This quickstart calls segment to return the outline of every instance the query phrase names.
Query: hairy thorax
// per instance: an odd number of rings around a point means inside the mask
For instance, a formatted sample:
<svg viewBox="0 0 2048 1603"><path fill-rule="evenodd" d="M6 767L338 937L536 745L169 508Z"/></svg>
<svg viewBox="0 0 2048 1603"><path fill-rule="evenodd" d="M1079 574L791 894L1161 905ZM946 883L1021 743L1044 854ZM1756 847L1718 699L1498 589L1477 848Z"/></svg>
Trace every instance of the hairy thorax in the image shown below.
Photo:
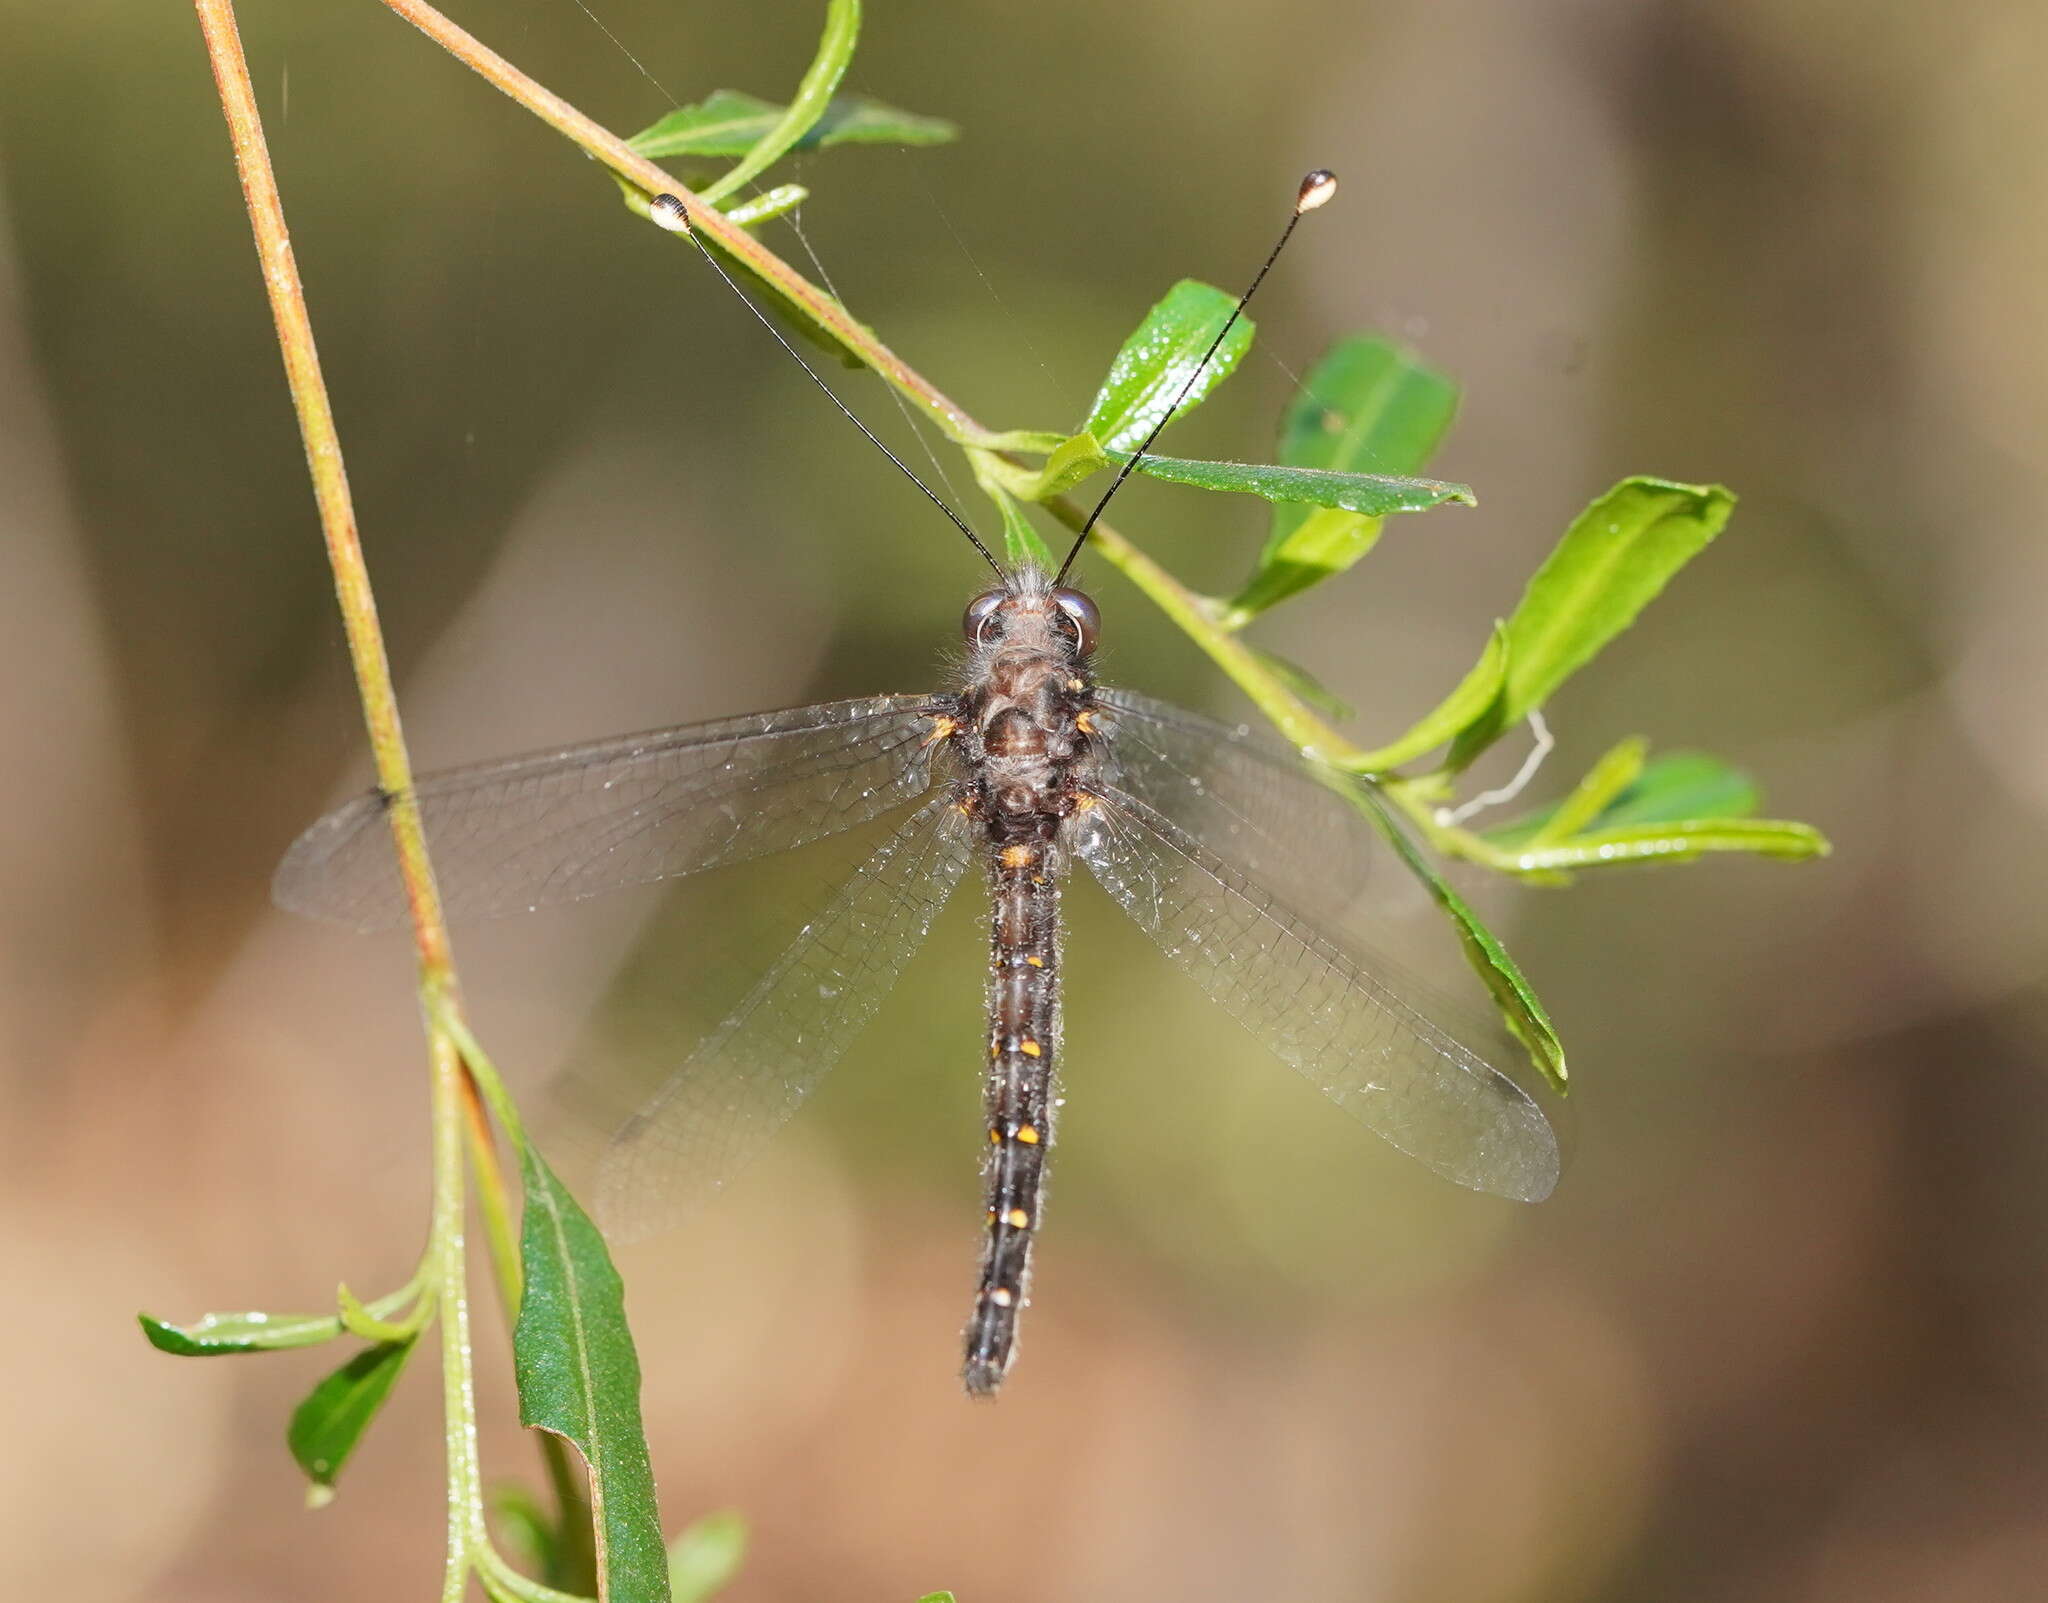
<svg viewBox="0 0 2048 1603"><path fill-rule="evenodd" d="M994 841L1036 840L1051 843L1060 821L1072 813L1099 766L1092 683L1081 654L1049 603L1037 608L1028 589L1001 613L995 639L975 649L969 684L962 697L959 738L970 777L963 800Z"/></svg>

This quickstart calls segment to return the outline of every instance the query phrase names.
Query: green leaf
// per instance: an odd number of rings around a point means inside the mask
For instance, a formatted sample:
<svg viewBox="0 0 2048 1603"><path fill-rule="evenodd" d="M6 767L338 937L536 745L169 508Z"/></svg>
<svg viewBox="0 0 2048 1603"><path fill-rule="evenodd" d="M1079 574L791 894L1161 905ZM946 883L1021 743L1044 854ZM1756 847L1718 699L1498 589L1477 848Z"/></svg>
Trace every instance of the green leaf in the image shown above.
<svg viewBox="0 0 2048 1603"><path fill-rule="evenodd" d="M1511 664L1497 728L1476 731L1453 752L1452 766L1462 768L1500 733L1540 706L1573 673L1630 624L1676 572L1718 534L1731 516L1735 498L1727 489L1638 477L1625 479L1585 509L1531 580L1508 626Z"/></svg>
<svg viewBox="0 0 2048 1603"><path fill-rule="evenodd" d="M1334 345L1312 370L1302 390L1283 416L1278 458L1284 465L1338 472L1412 474L1424 467L1454 417L1459 396L1456 387L1388 340L1355 335ZM1379 517L1327 507L1311 510L1298 502L1275 505L1271 532L1252 576L1231 604L1225 625L1236 629L1263 611L1356 564L1375 546L1384 525Z"/></svg>
<svg viewBox="0 0 2048 1603"><path fill-rule="evenodd" d="M1351 785L1348 792L1442 909L1451 917L1468 962L1486 987L1509 1030L1524 1047L1537 1070L1560 1093L1567 1091L1568 1069L1562 1043L1542 1003L1505 948L1401 829L1369 783L1362 782Z"/></svg>
<svg viewBox="0 0 2048 1603"><path fill-rule="evenodd" d="M1049 570L1053 564L1048 548L1013 496L991 476L984 475L977 462L977 479L998 509L1003 522L1005 557L1011 568L1032 564Z"/></svg>
<svg viewBox="0 0 2048 1603"><path fill-rule="evenodd" d="M1636 782L1644 768L1648 743L1640 737L1628 737L1602 755L1569 795L1546 815L1535 820L1535 827L1524 834L1526 845L1542 845L1564 840L1595 823L1620 794Z"/></svg>
<svg viewBox="0 0 2048 1603"><path fill-rule="evenodd" d="M735 224L750 228L792 211L810 196L808 189L795 183L777 186L747 199L722 208L726 217Z"/></svg>
<svg viewBox="0 0 2048 1603"><path fill-rule="evenodd" d="M1675 752L1656 757L1597 817L1598 828L1648 823L1666 823L1684 819L1749 817L1761 804L1760 793L1750 776L1706 753Z"/></svg>
<svg viewBox="0 0 2048 1603"><path fill-rule="evenodd" d="M1298 504L1279 503L1275 511L1294 511L1303 518L1278 552L1265 558L1238 595L1230 602L1225 626L1236 629L1285 600L1356 564L1371 551L1384 527L1384 519L1324 507L1300 515Z"/></svg>
<svg viewBox="0 0 2048 1603"><path fill-rule="evenodd" d="M1256 494L1270 501L1307 503L1375 516L1423 510L1450 502L1472 505L1477 501L1469 486L1443 481L1353 473L1284 466L1191 460L1149 455L1139 458L1136 471L1169 481L1215 491ZM1112 461L1129 460L1126 454L1111 452Z"/></svg>
<svg viewBox="0 0 2048 1603"><path fill-rule="evenodd" d="M1012 486L1018 496L1028 501L1040 502L1064 493L1111 464L1093 435L1083 432L1064 439L1050 452L1044 465L1036 474L1016 477Z"/></svg>
<svg viewBox="0 0 2048 1603"><path fill-rule="evenodd" d="M1829 855L1832 847L1824 835L1812 826L1797 821L1726 818L1711 818L1626 826L1589 832L1560 843L1513 851L1512 871L1543 875L1630 863L1689 861L1709 853L1738 852L1796 861Z"/></svg>
<svg viewBox="0 0 2048 1603"><path fill-rule="evenodd" d="M1749 777L1705 753L1670 753L1644 764L1645 742L1632 737L1606 754L1562 803L1533 811L1484 834L1489 841L1514 848L1555 844L1587 830L1703 819L1731 819L1751 816L1760 804L1760 795Z"/></svg>
<svg viewBox="0 0 2048 1603"><path fill-rule="evenodd" d="M740 190L813 131L828 111L832 96L851 61L859 33L861 17L860 0L827 0L827 16L816 53L789 105L769 129L759 135L742 159L704 192L705 198L715 203Z"/></svg>
<svg viewBox="0 0 2048 1603"><path fill-rule="evenodd" d="M1352 336L1335 343L1317 363L1283 416L1278 459L1286 465L1346 472L1417 473L1428 461L1456 416L1458 387L1393 343L1375 336ZM1296 507L1277 507L1265 553L1269 559L1278 553L1289 534L1309 516Z"/></svg>
<svg viewBox="0 0 2048 1603"><path fill-rule="evenodd" d="M668 1569L639 1407L640 1372L624 1313L622 1285L595 1226L529 1143L521 1152L525 1200L522 1228L524 1291L513 1337L522 1422L561 1435L577 1448L588 1466L593 1507L602 1511L596 1529L601 1595L615 1603L668 1599Z"/></svg>
<svg viewBox="0 0 2048 1603"><path fill-rule="evenodd" d="M415 1344L413 1338L369 1346L319 1382L293 1414L286 1434L290 1451L315 1488L315 1504L325 1502L343 1465L387 1398Z"/></svg>
<svg viewBox="0 0 2048 1603"><path fill-rule="evenodd" d="M1497 622L1479 660L1455 689L1405 733L1381 748L1362 754L1349 765L1365 772L1381 772L1398 767L1454 740L1464 730L1488 715L1499 697L1506 678L1509 650L1505 624Z"/></svg>
<svg viewBox="0 0 2048 1603"><path fill-rule="evenodd" d="M146 1338L159 1350L179 1356L208 1356L303 1347L329 1341L342 1333L341 1321L333 1315L273 1314L258 1312L213 1312L185 1326L172 1325L147 1314L137 1315Z"/></svg>
<svg viewBox="0 0 2048 1603"><path fill-rule="evenodd" d="M788 107L755 137L738 163L701 192L703 199L714 204L739 191L794 146L819 122L849 64L858 38L861 16L860 0L827 0L827 15L817 51Z"/></svg>
<svg viewBox="0 0 2048 1603"><path fill-rule="evenodd" d="M724 1588L738 1572L744 1558L748 1539L748 1525L740 1513L728 1510L704 1515L686 1527L669 1547L669 1577L674 1603L702 1603Z"/></svg>
<svg viewBox="0 0 2048 1603"><path fill-rule="evenodd" d="M627 141L636 152L651 159L686 158L731 158L746 155L786 114L786 108L740 91L720 88L697 104L675 110ZM815 123L789 148L801 152L842 144L880 144L934 146L956 140L959 128L945 120L908 113L863 96L833 97Z"/></svg>
<svg viewBox="0 0 2048 1603"><path fill-rule="evenodd" d="M954 1594L949 1591L941 1591L927 1594L918 1600L918 1603L955 1603Z"/></svg>
<svg viewBox="0 0 2048 1603"><path fill-rule="evenodd" d="M1213 358L1196 370L1235 309L1236 299L1213 286L1182 279L1152 309L1118 352L1081 428L1111 451L1136 449L1172 407L1175 419L1185 416L1229 375L1253 341L1254 327L1249 319L1239 317Z"/></svg>
<svg viewBox="0 0 2048 1603"><path fill-rule="evenodd" d="M433 1312L434 1299L431 1295L420 1297L401 1319L395 1320L385 1318L357 1299L343 1283L337 1290L338 1314L342 1327L351 1334L371 1342L386 1343L406 1341L417 1335Z"/></svg>

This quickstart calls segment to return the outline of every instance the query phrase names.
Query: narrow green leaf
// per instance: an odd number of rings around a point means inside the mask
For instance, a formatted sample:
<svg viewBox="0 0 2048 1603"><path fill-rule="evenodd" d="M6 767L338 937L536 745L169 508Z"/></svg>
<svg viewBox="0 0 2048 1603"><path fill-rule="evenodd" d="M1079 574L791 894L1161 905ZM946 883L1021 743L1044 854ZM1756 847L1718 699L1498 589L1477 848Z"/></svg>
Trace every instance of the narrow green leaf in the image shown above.
<svg viewBox="0 0 2048 1603"><path fill-rule="evenodd" d="M1753 816L1762 800L1754 781L1746 774L1706 753L1674 752L1656 757L1597 817L1598 828L1704 818L1727 819Z"/></svg>
<svg viewBox="0 0 2048 1603"><path fill-rule="evenodd" d="M1293 511L1302 517L1278 552L1263 558L1251 578L1229 605L1226 624L1236 629L1285 600L1355 565L1374 548L1384 527L1384 519L1326 507L1302 513L1298 503L1276 503L1276 511Z"/></svg>
<svg viewBox="0 0 2048 1603"><path fill-rule="evenodd" d="M180 1356L210 1356L311 1346L340 1336L342 1327L338 1317L301 1314L271 1314L259 1312L214 1312L184 1326L172 1325L144 1313L137 1316L147 1340L161 1351Z"/></svg>
<svg viewBox="0 0 2048 1603"><path fill-rule="evenodd" d="M1671 577L1723 529L1736 500L1727 489L1634 476L1619 483L1581 513L1531 580L1509 624L1511 653L1504 727L1518 722L1635 619Z"/></svg>
<svg viewBox="0 0 2048 1603"><path fill-rule="evenodd" d="M1368 782L1351 785L1349 793L1436 902L1451 917L1467 959L1487 989L1509 1030L1524 1047L1536 1069L1560 1094L1568 1090L1568 1069L1562 1043L1539 998L1501 943L1400 828Z"/></svg>
<svg viewBox="0 0 2048 1603"><path fill-rule="evenodd" d="M767 131L762 132L740 160L702 192L702 198L714 205L742 189L798 143L823 115L850 62L858 38L861 16L860 0L827 0L827 15L817 51L788 107Z"/></svg>
<svg viewBox="0 0 2048 1603"><path fill-rule="evenodd" d="M291 1453L315 1488L315 1505L324 1502L348 1457L387 1398L415 1344L413 1338L369 1346L319 1382L292 1415L286 1436Z"/></svg>
<svg viewBox="0 0 2048 1603"><path fill-rule="evenodd" d="M741 1568L748 1541L748 1525L743 1515L729 1509L704 1515L686 1527L669 1547L669 1579L674 1603L702 1603L726 1587Z"/></svg>
<svg viewBox="0 0 2048 1603"><path fill-rule="evenodd" d="M1012 487L1023 500L1040 502L1062 494L1110 465L1109 459L1091 433L1083 432L1066 438L1050 452L1044 465L1036 474L1018 478Z"/></svg>
<svg viewBox="0 0 2048 1603"><path fill-rule="evenodd" d="M1732 819L1753 816L1762 799L1750 777L1705 753L1667 753L1643 765L1640 760L1642 742L1624 742L1600 761L1565 803L1535 810L1485 833L1485 838L1499 846L1522 847L1556 843L1584 830L1704 819ZM1607 766L1620 761L1620 784L1606 788L1616 776ZM1625 767L1630 748L1638 757L1634 771Z"/></svg>
<svg viewBox="0 0 2048 1603"><path fill-rule="evenodd" d="M627 144L638 154L652 160L683 158L737 158L746 155L786 114L787 108L740 90L718 88L701 101L677 108L628 138Z"/></svg>
<svg viewBox="0 0 2048 1603"><path fill-rule="evenodd" d="M1457 387L1390 342L1375 337L1355 336L1338 342L1320 360L1283 416L1278 455L1283 465L1344 473L1415 474L1426 464L1456 413ZM1374 547L1384 526L1379 516L1281 501L1274 508L1271 532L1252 576L1232 602L1226 622L1234 629L1283 601L1355 565Z"/></svg>
<svg viewBox="0 0 2048 1603"><path fill-rule="evenodd" d="M1135 449L1172 408L1175 419L1185 416L1229 375L1254 339L1251 320L1240 317L1212 359L1196 370L1237 304L1234 296L1196 280L1181 280L1153 307L1116 355L1081 429L1111 451ZM1185 399L1175 401L1193 377Z"/></svg>
<svg viewBox="0 0 2048 1603"><path fill-rule="evenodd" d="M1354 760L1352 765L1363 772L1382 772L1400 766L1454 740L1463 731L1487 715L1498 699L1506 678L1509 649L1505 624L1497 622L1477 663L1439 705L1393 741Z"/></svg>
<svg viewBox="0 0 2048 1603"><path fill-rule="evenodd" d="M959 139L959 126L945 119L910 113L864 96L835 98L797 149L802 150L839 144L856 143L927 147L949 143Z"/></svg>
<svg viewBox="0 0 2048 1603"><path fill-rule="evenodd" d="M580 1451L589 1470L592 1506L601 1511L596 1531L602 1596L615 1603L668 1599L668 1571L639 1406L640 1371L624 1315L622 1286L597 1229L529 1143L521 1154L525 1199L521 1243L526 1285L513 1336L522 1422L561 1435Z"/></svg>
<svg viewBox="0 0 2048 1603"><path fill-rule="evenodd" d="M436 1302L431 1295L420 1296L399 1320L386 1318L356 1298L346 1285L337 1288L337 1303L340 1322L347 1332L368 1341L386 1343L406 1341L417 1335L431 1316Z"/></svg>
<svg viewBox="0 0 2048 1603"><path fill-rule="evenodd" d="M1345 472L1416 474L1429 460L1455 417L1459 392L1454 384L1390 341L1374 336L1352 336L1336 342L1312 368L1302 388L1283 414L1278 460L1287 465ZM1296 506L1277 506L1265 556L1276 556L1288 535L1309 516Z"/></svg>
<svg viewBox="0 0 2048 1603"><path fill-rule="evenodd" d="M1470 487L1445 481L1329 471L1278 465L1193 460L1147 455L1139 459L1136 471L1169 481L1215 491L1256 494L1270 501L1307 503L1377 516L1399 512L1419 511L1447 503L1477 504ZM1125 453L1110 452L1111 459L1119 462L1129 459Z"/></svg>
<svg viewBox="0 0 2048 1603"><path fill-rule="evenodd" d="M1529 832L1524 840L1529 846L1547 845L1566 839L1593 824L1619 796L1639 779L1645 764L1648 743L1640 737L1628 737L1601 756L1569 795Z"/></svg>
<svg viewBox="0 0 2048 1603"><path fill-rule="evenodd" d="M954 1593L947 1591L928 1593L918 1600L918 1603L955 1603Z"/></svg>
<svg viewBox="0 0 2048 1603"><path fill-rule="evenodd" d="M725 216L736 224L749 228L789 213L809 197L809 190L798 184L783 184L723 208Z"/></svg>
<svg viewBox="0 0 2048 1603"><path fill-rule="evenodd" d="M786 114L787 108L740 91L721 88L696 104L675 110L628 140L633 149L650 159L687 158L731 158L746 155ZM949 121L905 112L866 97L841 96L831 99L815 123L790 148L798 153L840 144L884 144L931 147L958 139L958 128Z"/></svg>
<svg viewBox="0 0 2048 1603"><path fill-rule="evenodd" d="M1794 821L1726 818L1625 826L1586 833L1560 843L1514 851L1513 871L1543 874L1631 863L1688 861L1708 853L1738 852L1794 861L1829 855L1831 845L1822 833L1808 824Z"/></svg>
<svg viewBox="0 0 2048 1603"><path fill-rule="evenodd" d="M1003 486L977 469L977 479L998 509L1003 522L1005 556L1009 565L1014 568L1028 563L1049 569L1053 564L1048 548L1015 499Z"/></svg>

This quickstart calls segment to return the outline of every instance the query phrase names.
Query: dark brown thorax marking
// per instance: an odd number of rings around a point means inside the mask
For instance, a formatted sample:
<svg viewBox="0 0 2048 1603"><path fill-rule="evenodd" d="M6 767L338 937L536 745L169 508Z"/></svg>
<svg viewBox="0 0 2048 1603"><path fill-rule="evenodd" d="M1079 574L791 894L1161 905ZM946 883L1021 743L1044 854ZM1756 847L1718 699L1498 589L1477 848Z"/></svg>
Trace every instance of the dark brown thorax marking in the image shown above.
<svg viewBox="0 0 2048 1603"><path fill-rule="evenodd" d="M962 765L957 802L986 842L992 905L986 1105L988 1132L984 1167L987 1225L979 1288L966 1333L965 1382L970 1393L992 1395L1014 1355L1018 1319L1027 1299L1032 1239L1042 1210L1044 1170L1058 1104L1053 1078L1060 1037L1060 882L1067 864L1062 839L1064 822L1084 805L1102 760L1102 742L1091 717L1095 704L1087 658L1094 645L1095 608L1075 591L1055 589L1042 573L1025 568L968 608L969 681L956 706L934 719Z"/></svg>

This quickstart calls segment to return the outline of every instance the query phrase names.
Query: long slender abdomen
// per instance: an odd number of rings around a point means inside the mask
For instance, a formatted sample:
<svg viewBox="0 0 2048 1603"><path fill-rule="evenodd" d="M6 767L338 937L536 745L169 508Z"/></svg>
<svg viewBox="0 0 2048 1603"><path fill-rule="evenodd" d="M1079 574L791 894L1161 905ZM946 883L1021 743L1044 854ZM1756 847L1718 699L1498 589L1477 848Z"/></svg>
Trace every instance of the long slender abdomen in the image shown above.
<svg viewBox="0 0 2048 1603"><path fill-rule="evenodd" d="M1044 1169L1053 1134L1053 1072L1059 1033L1059 887L1049 867L1049 846L1035 841L994 847L991 857L992 900L989 1069L986 1092L988 1128L985 1164L987 1231L977 1298L966 1333L965 1384L971 1395L993 1395L1015 1354L1018 1320L1028 1296L1031 1245L1042 1207Z"/></svg>

